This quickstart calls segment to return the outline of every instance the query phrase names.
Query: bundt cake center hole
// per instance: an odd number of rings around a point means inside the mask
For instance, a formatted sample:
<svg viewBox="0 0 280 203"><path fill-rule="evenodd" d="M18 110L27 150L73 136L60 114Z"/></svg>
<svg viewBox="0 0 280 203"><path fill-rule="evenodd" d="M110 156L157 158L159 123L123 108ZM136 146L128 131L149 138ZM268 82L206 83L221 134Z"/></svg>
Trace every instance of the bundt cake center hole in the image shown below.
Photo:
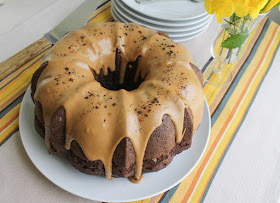
<svg viewBox="0 0 280 203"><path fill-rule="evenodd" d="M131 91L137 89L144 80L145 79L140 77L135 81L134 81L138 64L138 62L141 56L138 56L136 60L127 64L125 72L124 79L122 85L120 82L120 73L121 57L121 53L117 48L116 52L115 65L115 71L111 71L109 68L106 76L104 73L104 67L101 68L99 74L97 74L92 68L91 70L96 81L98 81L101 85L103 87L109 90L113 90L116 91L122 89L126 89L124 90Z"/></svg>

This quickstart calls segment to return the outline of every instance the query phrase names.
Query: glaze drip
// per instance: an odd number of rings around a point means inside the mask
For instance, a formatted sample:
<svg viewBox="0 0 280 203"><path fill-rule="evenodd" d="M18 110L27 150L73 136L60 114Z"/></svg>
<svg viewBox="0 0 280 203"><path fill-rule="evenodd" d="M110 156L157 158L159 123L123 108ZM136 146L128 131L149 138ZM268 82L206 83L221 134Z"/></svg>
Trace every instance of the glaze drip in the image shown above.
<svg viewBox="0 0 280 203"><path fill-rule="evenodd" d="M196 75L190 66L191 57L186 49L182 46L161 35L154 31L135 24L109 23L91 23L79 30L68 33L61 41L57 42L47 54L44 61L48 61L48 65L39 78L34 98L41 103L43 109L45 123L47 130L53 115L59 107L63 106L66 114L66 137L65 148L69 150L73 139L78 142L87 158L92 161L101 160L104 164L107 178L111 180L112 170L112 157L117 146L123 138L128 137L132 142L136 155L136 165L135 178L140 179L142 172L143 159L149 138L153 131L161 124L163 115L167 114L174 124L176 132L176 143L181 142L183 135L184 109L188 108L192 112L193 124L193 129L197 129L202 118L204 99L202 87ZM119 71L119 88L107 89L98 78L99 74L107 75L116 72L116 55L118 51L121 59ZM126 75L127 63L137 62L137 68L131 80L132 84L140 81L135 89L123 89ZM45 135L46 144L49 148L49 139L51 131L46 130Z"/></svg>

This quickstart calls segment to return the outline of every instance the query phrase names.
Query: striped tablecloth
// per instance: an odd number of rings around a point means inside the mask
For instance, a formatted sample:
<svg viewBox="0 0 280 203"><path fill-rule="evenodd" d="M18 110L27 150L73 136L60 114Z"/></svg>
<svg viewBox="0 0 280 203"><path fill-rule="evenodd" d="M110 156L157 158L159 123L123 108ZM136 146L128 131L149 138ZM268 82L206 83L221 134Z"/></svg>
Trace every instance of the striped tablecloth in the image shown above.
<svg viewBox="0 0 280 203"><path fill-rule="evenodd" d="M139 201L138 202L185 202L197 202L204 199L219 168L239 129L242 124L259 89L273 61L280 42L280 33L279 26L266 18L265 17L252 33L246 45L243 53L241 59L229 67L233 74L233 79L229 86L215 86L204 83L204 92L210 108L212 124L211 134L208 146L202 158L197 166L187 178L178 185L166 192L151 198ZM0 82L0 148L18 129L19 124L18 122L19 110L23 96L30 83L31 77L40 64L44 52L30 61L8 77ZM113 21L110 10L111 1L107 1L95 12L89 22ZM210 58L208 65L202 69L206 77L210 76L212 61Z"/></svg>

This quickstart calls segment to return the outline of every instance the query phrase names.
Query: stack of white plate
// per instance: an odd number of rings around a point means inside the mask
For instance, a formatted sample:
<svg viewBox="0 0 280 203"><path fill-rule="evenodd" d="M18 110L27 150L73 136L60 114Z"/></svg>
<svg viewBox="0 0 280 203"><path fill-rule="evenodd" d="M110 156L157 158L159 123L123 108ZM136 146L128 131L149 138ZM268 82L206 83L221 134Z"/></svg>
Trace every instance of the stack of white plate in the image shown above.
<svg viewBox="0 0 280 203"><path fill-rule="evenodd" d="M157 1L146 3L139 4L133 0L112 0L111 9L112 14L115 20L122 22L134 22L139 24L161 32L167 32L172 40L179 42L180 41L184 41L192 39L198 36L204 32L208 27L212 19L212 15L209 15L206 11L204 6L204 2L197 3L189 0Z"/></svg>

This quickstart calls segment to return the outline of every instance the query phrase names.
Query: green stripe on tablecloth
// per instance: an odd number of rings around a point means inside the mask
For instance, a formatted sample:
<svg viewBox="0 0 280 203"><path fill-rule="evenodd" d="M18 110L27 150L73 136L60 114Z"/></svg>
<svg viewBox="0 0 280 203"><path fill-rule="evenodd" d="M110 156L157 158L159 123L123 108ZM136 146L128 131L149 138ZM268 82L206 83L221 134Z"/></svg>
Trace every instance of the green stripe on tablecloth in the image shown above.
<svg viewBox="0 0 280 203"><path fill-rule="evenodd" d="M160 200L159 199L158 203L168 203L173 196L177 190L180 184L177 185L171 189L164 193Z"/></svg>
<svg viewBox="0 0 280 203"><path fill-rule="evenodd" d="M3 110L0 112L0 121L1 123L1 118L2 118L11 110L22 101L23 97L25 93L24 91L21 95L20 95Z"/></svg>
<svg viewBox="0 0 280 203"><path fill-rule="evenodd" d="M0 143L0 148L11 136L12 138L12 135L16 133L18 130L18 128L16 129L12 132L1 142Z"/></svg>

